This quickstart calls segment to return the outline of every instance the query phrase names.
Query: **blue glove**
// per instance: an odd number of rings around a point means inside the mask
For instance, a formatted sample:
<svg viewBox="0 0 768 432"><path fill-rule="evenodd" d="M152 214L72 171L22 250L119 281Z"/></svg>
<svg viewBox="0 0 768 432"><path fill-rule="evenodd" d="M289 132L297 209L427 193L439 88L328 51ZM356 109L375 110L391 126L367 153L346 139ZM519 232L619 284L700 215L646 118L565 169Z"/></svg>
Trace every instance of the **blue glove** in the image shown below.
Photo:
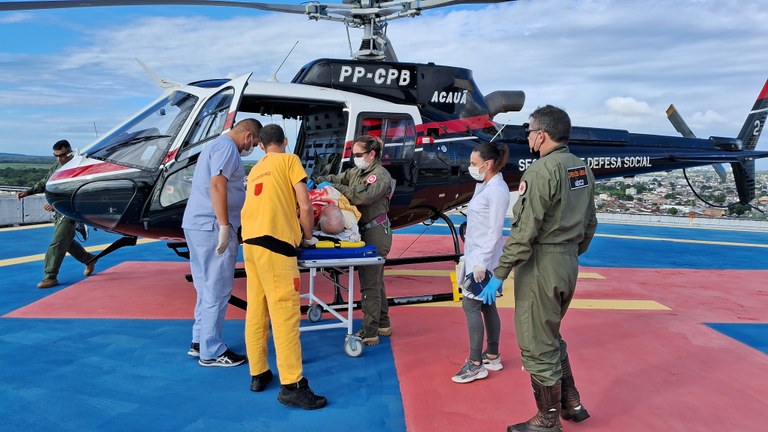
<svg viewBox="0 0 768 432"><path fill-rule="evenodd" d="M310 178L307 182L307 189L310 190L314 189L316 185L315 186L315 182L311 179Z"/></svg>
<svg viewBox="0 0 768 432"><path fill-rule="evenodd" d="M480 299L484 304L491 304L495 303L496 299L496 294L500 289L502 285L503 281L494 275L476 298Z"/></svg>
<svg viewBox="0 0 768 432"><path fill-rule="evenodd" d="M317 184L317 189L322 189L328 186L332 186L334 185L330 182L323 182L318 185Z"/></svg>

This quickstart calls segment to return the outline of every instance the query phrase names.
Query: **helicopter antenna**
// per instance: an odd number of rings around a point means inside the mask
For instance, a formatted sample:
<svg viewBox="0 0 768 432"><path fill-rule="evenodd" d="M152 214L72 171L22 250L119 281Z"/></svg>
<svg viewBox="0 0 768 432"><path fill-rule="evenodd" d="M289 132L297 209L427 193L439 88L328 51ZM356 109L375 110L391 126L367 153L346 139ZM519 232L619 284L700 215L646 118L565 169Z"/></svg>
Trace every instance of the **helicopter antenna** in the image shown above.
<svg viewBox="0 0 768 432"><path fill-rule="evenodd" d="M298 45L299 41L297 40L293 46L289 51L270 79L267 81L273 81L277 82L277 74L284 64L290 55L297 45Z"/></svg>
<svg viewBox="0 0 768 432"><path fill-rule="evenodd" d="M141 66L154 82L158 84L161 88L166 89L178 88L182 87L182 84L166 80L162 78L153 70L141 61L139 59L135 58L139 65Z"/></svg>
<svg viewBox="0 0 768 432"><path fill-rule="evenodd" d="M97 140L99 137L99 135L95 121L93 123L94 129L96 136Z"/></svg>
<svg viewBox="0 0 768 432"><path fill-rule="evenodd" d="M496 134L492 137L490 141L493 142L501 133L508 124L509 123L504 123L501 128L500 127Z"/></svg>
<svg viewBox="0 0 768 432"><path fill-rule="evenodd" d="M351 39L350 35L349 28L347 25L345 28L347 34L348 44L350 56L351 57L354 55L353 52Z"/></svg>

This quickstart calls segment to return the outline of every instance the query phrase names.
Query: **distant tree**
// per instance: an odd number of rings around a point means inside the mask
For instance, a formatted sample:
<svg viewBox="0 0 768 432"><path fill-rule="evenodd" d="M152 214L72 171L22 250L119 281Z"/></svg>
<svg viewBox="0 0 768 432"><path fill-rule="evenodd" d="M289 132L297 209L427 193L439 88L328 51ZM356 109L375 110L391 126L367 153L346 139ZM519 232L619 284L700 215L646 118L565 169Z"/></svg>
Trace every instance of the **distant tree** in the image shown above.
<svg viewBox="0 0 768 432"><path fill-rule="evenodd" d="M35 168L19 169L7 167L0 169L0 185L11 186L24 186L28 187L31 186L45 176L48 172L48 168Z"/></svg>
<svg viewBox="0 0 768 432"><path fill-rule="evenodd" d="M726 198L724 194L722 193L716 193L712 198L712 200L714 203L721 204L725 203Z"/></svg>
<svg viewBox="0 0 768 432"><path fill-rule="evenodd" d="M677 208L675 207L671 207L667 209L667 214L673 215L677 215L679 212Z"/></svg>
<svg viewBox="0 0 768 432"><path fill-rule="evenodd" d="M664 195L664 199L671 200L671 199L675 199L677 198L677 194L672 193L668 193Z"/></svg>
<svg viewBox="0 0 768 432"><path fill-rule="evenodd" d="M750 207L745 205L740 204L736 204L733 206L729 207L728 214L730 215L734 215L741 216L750 211L751 209Z"/></svg>

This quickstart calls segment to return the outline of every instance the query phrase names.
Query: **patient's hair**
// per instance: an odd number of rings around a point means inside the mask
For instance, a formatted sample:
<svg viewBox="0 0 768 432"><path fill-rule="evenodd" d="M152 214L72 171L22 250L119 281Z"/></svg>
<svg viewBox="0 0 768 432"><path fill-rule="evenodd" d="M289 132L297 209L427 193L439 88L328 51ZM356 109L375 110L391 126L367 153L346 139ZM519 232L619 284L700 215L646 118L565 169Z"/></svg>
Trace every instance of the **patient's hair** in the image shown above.
<svg viewBox="0 0 768 432"><path fill-rule="evenodd" d="M345 228L343 215L341 209L335 204L332 203L325 206L322 210L319 217L318 223L320 227L320 230L328 234L340 234Z"/></svg>

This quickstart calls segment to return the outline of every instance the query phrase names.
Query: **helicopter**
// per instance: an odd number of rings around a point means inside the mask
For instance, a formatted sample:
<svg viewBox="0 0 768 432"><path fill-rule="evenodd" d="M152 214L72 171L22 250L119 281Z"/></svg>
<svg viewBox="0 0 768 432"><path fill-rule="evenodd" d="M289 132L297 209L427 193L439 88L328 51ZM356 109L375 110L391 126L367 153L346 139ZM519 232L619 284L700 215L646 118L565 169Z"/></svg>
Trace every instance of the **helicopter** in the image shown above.
<svg viewBox="0 0 768 432"><path fill-rule="evenodd" d="M159 239L174 243L183 242L182 219L198 155L204 146L244 117L265 117L294 120L298 125L294 151L301 159L309 177L339 172L349 166L354 137L365 133L381 137L385 144L381 162L396 182L389 215L394 229L440 218L447 222L454 239L454 254L412 259L410 263L457 258L460 252L455 228L446 213L469 202L476 184L467 171L471 150L482 141L508 145L511 158L502 173L511 190L516 190L523 172L534 160L528 149L525 125L503 125L492 120L497 114L522 111L526 94L519 90L500 90L484 94L475 83L471 69L428 63L399 62L385 31L390 20L419 16L425 10L446 6L507 1L443 0L363 0L329 4L314 2L297 5L228 1L80 1L0 2L0 11L104 6L161 5L229 6L305 15L311 20L329 20L363 30L362 40L352 59L319 58L303 66L289 83L254 81L248 74L232 78L195 81L184 85L156 79L165 90L162 96L81 151L49 179L45 197L60 213L99 229L122 234L122 238L101 253L100 257L141 237ZM601 179L709 165L722 172L721 163L731 164L741 204L748 204L755 198L755 159L768 157L768 152L754 150L768 115L768 84L767 80L737 137L696 138L672 106L667 114L682 137L631 133L625 130L573 126L569 147Z"/></svg>

